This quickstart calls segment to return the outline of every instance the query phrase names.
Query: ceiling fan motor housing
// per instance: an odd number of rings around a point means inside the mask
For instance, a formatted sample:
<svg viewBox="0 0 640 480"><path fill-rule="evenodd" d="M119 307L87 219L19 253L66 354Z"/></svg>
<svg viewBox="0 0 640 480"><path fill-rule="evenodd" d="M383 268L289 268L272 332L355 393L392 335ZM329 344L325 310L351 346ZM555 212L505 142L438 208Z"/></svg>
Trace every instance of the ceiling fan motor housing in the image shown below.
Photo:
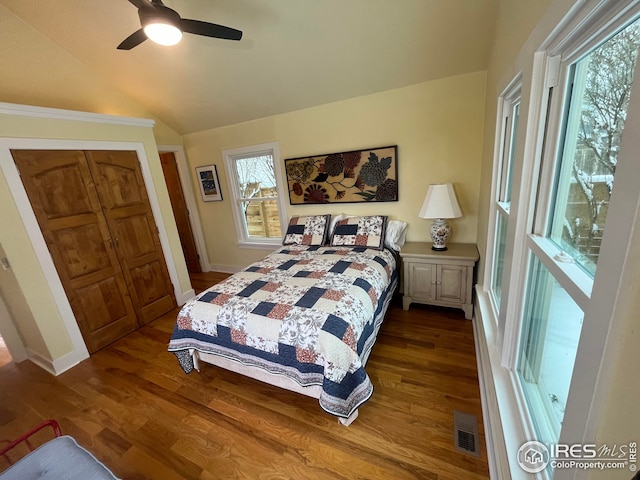
<svg viewBox="0 0 640 480"><path fill-rule="evenodd" d="M151 24L160 23L172 25L182 31L182 27L181 18L176 11L163 5L154 4L152 9L140 8L138 12L141 24L143 28Z"/></svg>

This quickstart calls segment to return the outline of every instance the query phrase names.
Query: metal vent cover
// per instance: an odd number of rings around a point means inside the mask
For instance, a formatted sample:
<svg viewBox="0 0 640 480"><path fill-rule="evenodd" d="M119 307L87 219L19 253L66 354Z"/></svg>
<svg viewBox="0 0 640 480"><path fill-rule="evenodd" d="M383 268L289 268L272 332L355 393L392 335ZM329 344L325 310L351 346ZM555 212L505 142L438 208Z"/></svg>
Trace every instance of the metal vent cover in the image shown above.
<svg viewBox="0 0 640 480"><path fill-rule="evenodd" d="M477 417L475 415L454 411L454 442L456 450L479 457L480 455Z"/></svg>

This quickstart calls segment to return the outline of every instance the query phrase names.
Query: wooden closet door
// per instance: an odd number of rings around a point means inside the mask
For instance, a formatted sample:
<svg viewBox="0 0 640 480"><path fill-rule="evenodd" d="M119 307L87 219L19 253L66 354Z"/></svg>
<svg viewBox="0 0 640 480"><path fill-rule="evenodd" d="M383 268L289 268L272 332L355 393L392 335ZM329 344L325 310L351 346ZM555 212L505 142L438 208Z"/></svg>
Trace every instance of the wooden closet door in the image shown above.
<svg viewBox="0 0 640 480"><path fill-rule="evenodd" d="M174 309L176 304L157 229L148 198L140 165L135 151L86 151L86 155L109 228L111 233L133 304L141 324L145 324Z"/></svg>
<svg viewBox="0 0 640 480"><path fill-rule="evenodd" d="M26 191L86 344L88 351L92 353L139 327L136 316L103 212L83 151L63 151L11 150Z"/></svg>

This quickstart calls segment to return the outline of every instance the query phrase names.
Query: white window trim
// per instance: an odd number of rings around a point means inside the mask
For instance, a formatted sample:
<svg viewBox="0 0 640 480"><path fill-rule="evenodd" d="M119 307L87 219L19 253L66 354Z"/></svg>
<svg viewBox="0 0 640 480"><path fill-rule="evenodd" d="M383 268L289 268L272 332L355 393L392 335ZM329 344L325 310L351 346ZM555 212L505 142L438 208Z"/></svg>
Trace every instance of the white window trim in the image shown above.
<svg viewBox="0 0 640 480"><path fill-rule="evenodd" d="M237 174L234 163L234 158L254 154L267 153L271 155L273 159L276 179L276 187L278 194L277 200L281 230L287 225L285 196L286 192L284 190L281 164L281 160L278 141L266 143L223 150L222 153L228 178L228 182L234 217L234 221L237 237L237 245L243 248L268 249L273 249L282 244L282 236L269 238L249 238L244 228L244 221L237 190L234 186L238 184Z"/></svg>
<svg viewBox="0 0 640 480"><path fill-rule="evenodd" d="M625 130L633 133L623 136L614 192L607 220L614 227L606 232L600 255L607 260L599 264L578 350L560 441L564 443L594 443L616 364L616 352L634 296L634 286L640 273L640 197L637 193L637 186L640 182L640 171L622 158L640 150L640 61L638 64ZM614 0L582 0L577 3L533 56L530 85L526 76L522 92L531 91L521 105L522 134L525 138L523 156L516 161L512 194L511 215L514 220L509 225L508 244L512 246L513 264L507 284L512 293L506 314L511 318L520 318L524 298L516 292L525 292L529 246L525 243L533 241L528 232L534 231L533 219L535 196L546 194L531 186L531 179L538 179L549 87L558 83L559 60L553 57L561 54L564 63L574 61L579 57L579 47L598 44L607 34L601 30L631 20L640 9L638 0L621 5ZM492 478L533 478L520 469L514 458L518 446L534 437L514 371L521 322L513 322L504 332L504 344L498 341L499 335L490 316L487 274L485 269L484 284L478 286L475 328L489 463ZM589 473L584 470L555 470L553 480L586 479ZM491 212L487 233L487 252L492 253L495 226L490 223L495 216ZM554 140L547 136L545 149L553 149ZM547 473L543 472L534 478L547 479ZM585 42L595 31L598 35Z"/></svg>
<svg viewBox="0 0 640 480"><path fill-rule="evenodd" d="M524 136L523 157L524 161L517 162L514 171L514 184L512 189L511 218L507 235L507 244L512 245L511 270L506 273L507 280L503 292L504 303L501 307L501 313L504 317L500 323L503 329L500 333L501 344L502 366L511 370L515 367L521 328L521 322L507 322L506 319L520 318L524 307L524 297L520 294L510 295L511 292L524 292L526 283L528 266L528 255L525 245L526 236L532 227L536 190L531 179L537 179L540 171L540 158L543 152L546 115L550 89L557 83L557 67L560 59L539 52L534 55L531 88L527 106L527 120L522 132ZM525 115L521 105L521 115Z"/></svg>
<svg viewBox="0 0 640 480"><path fill-rule="evenodd" d="M502 215L507 222L511 214L502 198L505 189L507 172L509 166L511 147L511 140L509 140L509 148L505 148L506 137L512 138L513 118L509 128L504 128L504 121L512 115L515 103L520 102L522 85L522 72L519 72L504 90L498 99L496 124L500 127L496 132L494 147L493 177L491 195L491 209L488 230L490 234L487 239L486 256L488 263L484 273L484 284L488 286L489 305L491 310L490 319L498 329L498 314L499 310L492 292L493 277L495 269L494 254L496 246L496 232L498 220L498 215ZM520 144L515 138L516 145ZM510 187L513 195L513 186ZM503 288L503 298L505 293ZM505 284L503 276L503 285Z"/></svg>

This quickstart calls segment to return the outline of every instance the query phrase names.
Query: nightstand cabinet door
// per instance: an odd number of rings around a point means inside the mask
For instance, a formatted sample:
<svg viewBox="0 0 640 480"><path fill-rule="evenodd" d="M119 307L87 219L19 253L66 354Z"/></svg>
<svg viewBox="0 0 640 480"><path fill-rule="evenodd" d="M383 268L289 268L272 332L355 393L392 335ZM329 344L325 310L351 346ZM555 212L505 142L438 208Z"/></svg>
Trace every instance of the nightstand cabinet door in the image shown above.
<svg viewBox="0 0 640 480"><path fill-rule="evenodd" d="M416 301L429 301L436 298L436 287L437 265L426 263L411 263L407 265L407 271L409 279L409 296Z"/></svg>
<svg viewBox="0 0 640 480"><path fill-rule="evenodd" d="M437 265L436 295L436 299L447 302L460 303L465 303L465 292L467 268L459 265Z"/></svg>

